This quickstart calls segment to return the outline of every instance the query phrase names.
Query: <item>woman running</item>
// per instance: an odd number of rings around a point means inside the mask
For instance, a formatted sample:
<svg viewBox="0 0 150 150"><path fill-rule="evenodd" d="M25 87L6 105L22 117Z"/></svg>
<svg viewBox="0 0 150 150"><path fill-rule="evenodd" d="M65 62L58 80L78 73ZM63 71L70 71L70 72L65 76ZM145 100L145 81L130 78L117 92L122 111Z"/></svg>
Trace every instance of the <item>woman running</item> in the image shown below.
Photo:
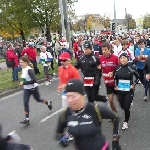
<svg viewBox="0 0 150 150"><path fill-rule="evenodd" d="M22 69L22 76L21 74L22 82L18 85L23 86L24 90L23 100L24 104L25 115L25 119L19 123L24 124L30 125L28 124L30 124L29 119L29 100L31 95L33 95L37 102L41 102L46 104L51 111L52 107L52 102L48 101L44 99L41 99L40 96L37 82L36 81L36 80L33 69L29 66L29 59L25 56L24 56L20 58L20 65Z"/></svg>
<svg viewBox="0 0 150 150"><path fill-rule="evenodd" d="M84 87L82 82L78 79L70 79L66 86L66 93L68 105L69 107L60 114L57 130L56 132L57 136L56 135L57 140L60 140L63 134L65 128L68 127L68 130L70 134L74 136L75 141L75 145L77 149L78 150L108 150L108 143L103 135L101 131L101 127L102 119L112 119L113 121L113 140L112 144L113 150L119 150L121 149L119 145L118 139L118 134L119 118L109 109L104 105L100 105L88 102L86 102L84 94Z"/></svg>
<svg viewBox="0 0 150 150"><path fill-rule="evenodd" d="M120 60L121 65L117 67L116 68L114 72L115 84L115 90L119 91L118 92L118 97L121 108L124 110L125 114L125 119L123 123L122 129L128 129L128 124L130 116L130 106L132 102L134 94L134 90L135 86L139 81L139 75L135 68L131 65L128 64L128 54L126 53L122 53L119 58ZM133 80L133 74L136 78L134 82Z"/></svg>

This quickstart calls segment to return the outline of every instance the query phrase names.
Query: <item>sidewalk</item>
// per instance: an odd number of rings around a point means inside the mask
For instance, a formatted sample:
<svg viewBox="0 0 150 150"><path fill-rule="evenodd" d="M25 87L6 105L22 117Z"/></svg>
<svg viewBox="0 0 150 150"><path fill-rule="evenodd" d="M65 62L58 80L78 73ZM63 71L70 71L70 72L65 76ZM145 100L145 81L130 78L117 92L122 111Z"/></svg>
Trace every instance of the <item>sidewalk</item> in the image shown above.
<svg viewBox="0 0 150 150"><path fill-rule="evenodd" d="M2 62L1 64L0 62L0 66L1 70L3 70L7 69L6 62ZM39 56L37 56L36 60L37 58L37 63L39 60Z"/></svg>

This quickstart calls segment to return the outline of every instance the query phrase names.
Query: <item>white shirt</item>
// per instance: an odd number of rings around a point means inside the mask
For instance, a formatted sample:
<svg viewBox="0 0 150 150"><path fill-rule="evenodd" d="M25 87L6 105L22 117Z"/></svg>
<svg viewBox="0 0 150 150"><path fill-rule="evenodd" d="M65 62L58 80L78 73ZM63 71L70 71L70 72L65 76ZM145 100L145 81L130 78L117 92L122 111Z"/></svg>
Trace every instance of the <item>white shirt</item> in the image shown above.
<svg viewBox="0 0 150 150"><path fill-rule="evenodd" d="M114 53L113 54L117 56L118 56L118 54L122 49L121 43L119 46L114 45L114 50L113 48Z"/></svg>
<svg viewBox="0 0 150 150"><path fill-rule="evenodd" d="M33 69L29 66L27 66L27 67L22 69L22 73L21 77L23 81L31 81L31 77L29 76L28 71L29 69ZM24 89L31 89L36 87L37 86L39 85L37 83L33 83L35 84L23 85Z"/></svg>
<svg viewBox="0 0 150 150"><path fill-rule="evenodd" d="M46 62L48 58L53 58L50 52L41 52L40 54L40 58L41 62L43 65L44 66L48 66L47 62L46 64L45 62Z"/></svg>
<svg viewBox="0 0 150 150"><path fill-rule="evenodd" d="M122 53L126 53L127 54L129 58L129 62L133 62L133 61L135 58L133 51L132 51L129 49L125 50L121 50L118 54L118 56L119 58Z"/></svg>

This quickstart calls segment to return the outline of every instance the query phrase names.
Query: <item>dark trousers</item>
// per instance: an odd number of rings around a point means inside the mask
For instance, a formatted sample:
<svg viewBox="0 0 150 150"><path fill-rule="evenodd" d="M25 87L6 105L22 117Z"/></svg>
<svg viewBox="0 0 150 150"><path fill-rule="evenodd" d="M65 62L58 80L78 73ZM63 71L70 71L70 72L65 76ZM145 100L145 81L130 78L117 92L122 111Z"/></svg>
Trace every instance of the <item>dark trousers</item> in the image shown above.
<svg viewBox="0 0 150 150"><path fill-rule="evenodd" d="M29 115L29 100L31 95L33 95L33 96L37 102L43 102L44 99L41 99L40 96L38 87L36 87L32 89L24 89L23 102L24 100L24 107L25 113L26 111Z"/></svg>
<svg viewBox="0 0 150 150"><path fill-rule="evenodd" d="M54 69L54 63L52 59L51 64L51 68Z"/></svg>
<svg viewBox="0 0 150 150"><path fill-rule="evenodd" d="M99 85L93 85L92 87L88 86L84 86L85 91L87 95L88 101L94 103L94 99L95 101L98 94L99 89Z"/></svg>
<svg viewBox="0 0 150 150"><path fill-rule="evenodd" d="M119 92L118 91L118 95L119 103L122 109L124 110L125 114L125 122L128 122L130 117L130 106L132 102L133 98L134 92L132 89L131 91L127 92L124 94L123 94Z"/></svg>
<svg viewBox="0 0 150 150"><path fill-rule="evenodd" d="M143 69L137 69L138 72L140 77L139 78L139 79L144 86L144 76Z"/></svg>
<svg viewBox="0 0 150 150"><path fill-rule="evenodd" d="M37 66L37 61L36 60L32 60L31 63L32 63L34 68L35 74L40 73L40 72Z"/></svg>

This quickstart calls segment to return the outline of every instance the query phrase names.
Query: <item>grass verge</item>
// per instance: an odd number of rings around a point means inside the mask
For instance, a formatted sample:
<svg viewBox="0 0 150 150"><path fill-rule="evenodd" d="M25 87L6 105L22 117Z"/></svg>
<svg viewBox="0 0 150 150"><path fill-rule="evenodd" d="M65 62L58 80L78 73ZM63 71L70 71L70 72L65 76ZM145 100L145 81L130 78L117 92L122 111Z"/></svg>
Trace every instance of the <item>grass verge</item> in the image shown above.
<svg viewBox="0 0 150 150"><path fill-rule="evenodd" d="M0 93L13 89L18 88L19 86L19 82L21 81L20 76L21 76L21 72L19 72L18 77L19 77L19 81L15 82L12 81L12 69L7 69L5 70L1 70L0 73ZM42 64L38 64L38 67L41 73L40 75L36 75L37 80L41 79L45 77L44 74L43 68ZM56 73L57 71L57 64L58 63L54 63L54 69L56 70L50 70L51 73ZM55 60L53 61L55 62Z"/></svg>
<svg viewBox="0 0 150 150"><path fill-rule="evenodd" d="M4 59L0 59L0 63L5 62L7 61Z"/></svg>

